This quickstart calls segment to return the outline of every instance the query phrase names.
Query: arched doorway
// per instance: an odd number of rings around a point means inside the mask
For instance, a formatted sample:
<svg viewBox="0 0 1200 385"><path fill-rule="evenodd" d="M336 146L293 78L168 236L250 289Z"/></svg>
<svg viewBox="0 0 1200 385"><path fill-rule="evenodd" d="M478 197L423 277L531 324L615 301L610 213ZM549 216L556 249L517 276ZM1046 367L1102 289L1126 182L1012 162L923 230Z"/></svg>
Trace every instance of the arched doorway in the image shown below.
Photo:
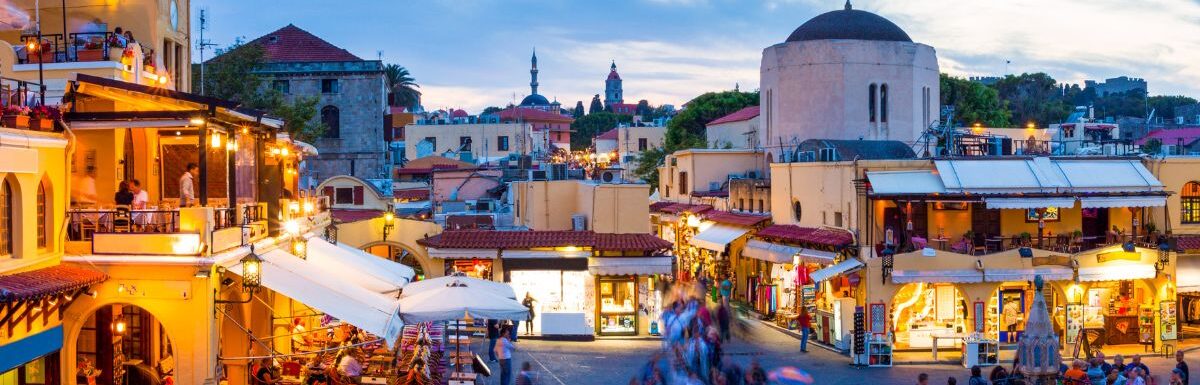
<svg viewBox="0 0 1200 385"><path fill-rule="evenodd" d="M1014 344L1019 341L1021 335L1024 331L1026 323L1036 291L1031 281L1006 281L1000 283L988 298L985 308L984 321L984 333L989 338L995 339L1002 344ZM1057 285L1046 285L1043 295L1047 308L1052 314L1063 307L1066 303L1061 288ZM1052 318L1052 326L1058 335L1063 336L1065 325L1062 318Z"/></svg>
<svg viewBox="0 0 1200 385"><path fill-rule="evenodd" d="M79 369L74 380L78 383L88 383L88 377L93 377L97 385L146 385L162 383L165 378L173 376L176 363L173 345L163 326L155 316L148 311L136 305L120 303L102 306L90 314L75 340L76 365Z"/></svg>
<svg viewBox="0 0 1200 385"><path fill-rule="evenodd" d="M366 246L362 249L371 254L400 263L413 269L416 274L416 280L423 280L426 276L426 271L419 258L412 250L402 245L389 242L371 244Z"/></svg>
<svg viewBox="0 0 1200 385"><path fill-rule="evenodd" d="M952 283L929 283L919 282L906 284L898 290L892 300L889 321L894 331L895 345L898 349L928 349L933 347L933 336L960 334L969 329L967 324L968 308L962 290ZM938 339L938 347L952 348L954 342L949 339Z"/></svg>

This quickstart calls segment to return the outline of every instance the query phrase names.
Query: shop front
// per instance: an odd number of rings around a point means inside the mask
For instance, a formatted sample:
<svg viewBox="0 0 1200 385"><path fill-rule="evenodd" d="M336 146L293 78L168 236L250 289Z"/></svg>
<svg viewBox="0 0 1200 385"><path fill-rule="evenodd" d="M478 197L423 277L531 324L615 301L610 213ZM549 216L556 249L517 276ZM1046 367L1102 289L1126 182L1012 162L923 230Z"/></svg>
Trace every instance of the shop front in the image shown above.
<svg viewBox="0 0 1200 385"><path fill-rule="evenodd" d="M671 256L646 256L644 257L594 257L589 260L589 271L594 275L597 289L596 314L596 334L601 336L620 335L659 335L662 327L658 324L663 308L663 291L665 282L674 270Z"/></svg>
<svg viewBox="0 0 1200 385"><path fill-rule="evenodd" d="M521 324L518 332L523 333L532 330L533 334L545 336L555 336L564 338L570 336L588 336L592 334L591 327L594 323L593 303L589 299L594 297L595 287L593 277L588 271L587 253L568 258L536 256L541 253L516 250L505 250L503 254L505 279L513 288L519 301L532 300L532 310L534 314L530 325Z"/></svg>
<svg viewBox="0 0 1200 385"><path fill-rule="evenodd" d="M105 280L108 276L97 271L71 266L57 265L52 267L0 276L0 314L0 384L24 385L41 384L55 385L62 384L62 353L64 341L64 322L75 323L84 320L64 319L63 312L76 299L91 293L90 286ZM74 381L73 376L66 381Z"/></svg>
<svg viewBox="0 0 1200 385"><path fill-rule="evenodd" d="M1065 343L1069 346L1083 345L1094 349L1104 346L1143 345L1155 350L1163 343L1171 343L1178 339L1178 310L1173 282L1161 277L1147 248L1127 251L1117 249L1077 256L1080 266L1078 270L1078 284L1070 284L1066 290L1067 303L1064 316L1066 326Z"/></svg>
<svg viewBox="0 0 1200 385"><path fill-rule="evenodd" d="M688 243L696 249L694 254L690 253L691 261L689 272L695 277L705 277L711 282L719 282L725 278L732 276L731 256L739 254L747 236L752 229L748 227L730 225L706 221L699 226L699 231Z"/></svg>
<svg viewBox="0 0 1200 385"><path fill-rule="evenodd" d="M860 295L858 287L862 276L858 271L865 265L855 257L847 257L840 262L812 272L809 276L815 290L810 312L813 316L815 339L819 342L847 351L850 347L851 332L853 329L853 317L858 303L857 299Z"/></svg>
<svg viewBox="0 0 1200 385"><path fill-rule="evenodd" d="M746 300L758 313L772 316L778 326L789 329L796 329L800 306L806 308L813 320L818 341L836 346L850 329L859 277L852 272L863 266L852 254L853 237L841 229L805 228L793 225L771 225L760 229L741 251L743 263L751 263L752 267L745 282Z"/></svg>
<svg viewBox="0 0 1200 385"><path fill-rule="evenodd" d="M974 325L968 324L968 313L967 296L961 288L960 284L982 282L982 274L977 271L964 270L960 271L943 270L939 271L896 271L893 279L896 284L902 284L890 302L891 314L889 321L893 328L895 349L929 349L935 346L942 348L954 347L957 339L970 332Z"/></svg>

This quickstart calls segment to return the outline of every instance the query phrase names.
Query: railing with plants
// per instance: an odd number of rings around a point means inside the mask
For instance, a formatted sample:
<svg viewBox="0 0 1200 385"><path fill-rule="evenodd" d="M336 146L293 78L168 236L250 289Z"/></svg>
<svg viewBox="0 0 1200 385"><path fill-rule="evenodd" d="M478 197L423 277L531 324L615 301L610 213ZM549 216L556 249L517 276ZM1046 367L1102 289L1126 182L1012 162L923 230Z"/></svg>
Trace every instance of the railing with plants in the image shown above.
<svg viewBox="0 0 1200 385"><path fill-rule="evenodd" d="M82 209L69 211L68 240L73 241L90 241L95 233L174 233L179 231L179 211L173 210L152 210Z"/></svg>

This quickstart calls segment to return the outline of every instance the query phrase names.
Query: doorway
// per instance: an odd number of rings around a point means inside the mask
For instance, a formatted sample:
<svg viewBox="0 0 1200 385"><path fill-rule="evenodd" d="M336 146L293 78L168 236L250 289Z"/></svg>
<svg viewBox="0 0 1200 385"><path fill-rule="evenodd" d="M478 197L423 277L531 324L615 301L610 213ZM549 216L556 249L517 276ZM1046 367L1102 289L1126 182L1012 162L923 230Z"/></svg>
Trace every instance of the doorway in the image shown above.
<svg viewBox="0 0 1200 385"><path fill-rule="evenodd" d="M99 308L87 318L76 342L79 369L75 381L86 384L91 377L98 385L144 385L159 384L174 375L175 363L172 344L163 327L150 312L132 304L114 304Z"/></svg>
<svg viewBox="0 0 1200 385"><path fill-rule="evenodd" d="M1107 234L1109 223L1109 214L1107 208L1085 208L1081 210L1081 229L1083 236L1087 239L1099 239L1103 240Z"/></svg>

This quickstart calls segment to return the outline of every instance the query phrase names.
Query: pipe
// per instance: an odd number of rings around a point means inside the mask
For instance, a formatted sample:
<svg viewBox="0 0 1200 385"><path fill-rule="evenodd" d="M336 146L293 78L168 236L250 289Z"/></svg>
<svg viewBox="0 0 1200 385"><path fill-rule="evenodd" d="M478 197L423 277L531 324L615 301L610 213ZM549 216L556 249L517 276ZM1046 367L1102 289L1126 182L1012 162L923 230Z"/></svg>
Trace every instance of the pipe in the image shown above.
<svg viewBox="0 0 1200 385"><path fill-rule="evenodd" d="M64 133L67 137L67 146L64 152L64 168L67 172L64 178L64 191L67 197L63 212L64 216L56 238L59 241L55 251L65 253L65 243L67 239L67 231L69 224L70 216L69 212L71 188L71 160L74 154L76 142L76 138L69 126L65 121L61 121L64 128Z"/></svg>

